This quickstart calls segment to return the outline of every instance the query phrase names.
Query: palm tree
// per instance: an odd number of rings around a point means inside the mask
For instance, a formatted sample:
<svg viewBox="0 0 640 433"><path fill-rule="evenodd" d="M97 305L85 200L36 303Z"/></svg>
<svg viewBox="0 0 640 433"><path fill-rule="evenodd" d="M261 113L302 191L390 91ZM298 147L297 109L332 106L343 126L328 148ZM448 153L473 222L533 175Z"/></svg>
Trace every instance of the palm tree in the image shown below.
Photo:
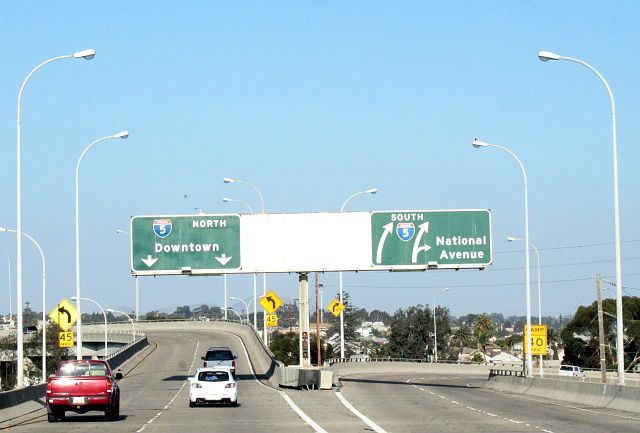
<svg viewBox="0 0 640 433"><path fill-rule="evenodd" d="M478 350L481 350L484 354L485 347L492 335L494 330L494 325L489 315L483 313L476 317L473 323L473 334L476 340L478 346Z"/></svg>

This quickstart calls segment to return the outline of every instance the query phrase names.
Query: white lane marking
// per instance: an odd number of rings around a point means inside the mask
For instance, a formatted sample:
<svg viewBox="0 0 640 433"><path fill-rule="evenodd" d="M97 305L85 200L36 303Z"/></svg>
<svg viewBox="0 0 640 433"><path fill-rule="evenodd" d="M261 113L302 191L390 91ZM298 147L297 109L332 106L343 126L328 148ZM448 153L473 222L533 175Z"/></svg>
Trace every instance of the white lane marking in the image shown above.
<svg viewBox="0 0 640 433"><path fill-rule="evenodd" d="M526 396L513 394L509 394L509 397L522 399L525 400L543 403L545 404L583 411L595 414L608 416L618 418L627 419L635 421L640 421L640 418L628 416L606 413L590 409L578 407L570 405L554 402L547 400L543 400ZM497 393L498 391L492 389L478 388L484 391L490 392Z"/></svg>
<svg viewBox="0 0 640 433"><path fill-rule="evenodd" d="M240 337L234 334L228 334L237 338L240 342L244 352L247 362L250 367L253 378L257 383L265 388L279 393L280 395L287 403L300 417L306 424L313 428L315 432L320 433L328 433L295 404L291 398L283 391L277 390L272 388L265 385L260 381L258 379L255 373L255 371L249 357L248 352L244 343Z"/></svg>
<svg viewBox="0 0 640 433"><path fill-rule="evenodd" d="M295 412L311 427L318 433L329 433L325 430L309 417L305 412L300 409L286 393L279 391L281 395L284 399Z"/></svg>
<svg viewBox="0 0 640 433"><path fill-rule="evenodd" d="M140 429L136 430L136 433L140 433L146 429L149 425L159 418L168 407L172 404L188 382L188 379L182 383L182 385L174 395L171 399L168 404L164 406L163 410L159 412L151 419L144 424ZM188 375L190 375L194 365L197 356L199 345L199 340L196 340L196 346L194 352L193 359L188 371Z"/></svg>
<svg viewBox="0 0 640 433"><path fill-rule="evenodd" d="M406 382L412 385L415 388L421 391L427 392L432 395L436 396L453 404L462 405L459 402L452 400L445 396L438 394L414 384L411 384L412 379L408 379ZM519 424L523 424L528 427L532 427L538 430L540 430L546 433L554 433L549 430L544 430L537 426L531 426L531 424L525 423L521 421L511 419L507 417L503 417L504 420L513 423ZM468 406L465 406L466 409L486 415L492 417L498 417L498 415ZM465 385L470 388L473 387L469 384Z"/></svg>
<svg viewBox="0 0 640 433"><path fill-rule="evenodd" d="M387 432L359 411L349 403L340 391L336 391L335 394L344 406L357 416L374 431L378 433L387 433Z"/></svg>

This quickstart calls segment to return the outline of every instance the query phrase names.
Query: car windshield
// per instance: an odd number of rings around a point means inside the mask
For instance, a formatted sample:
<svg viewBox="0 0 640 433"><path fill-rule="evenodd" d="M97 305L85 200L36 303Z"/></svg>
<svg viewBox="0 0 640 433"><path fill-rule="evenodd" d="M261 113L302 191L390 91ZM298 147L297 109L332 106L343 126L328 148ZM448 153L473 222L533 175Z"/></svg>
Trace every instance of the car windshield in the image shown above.
<svg viewBox="0 0 640 433"><path fill-rule="evenodd" d="M206 360L209 361L228 361L233 359L233 357L230 351L209 351L206 355Z"/></svg>
<svg viewBox="0 0 640 433"><path fill-rule="evenodd" d="M205 372L200 372L198 376L198 380L201 381L214 382L229 381L229 374L224 371L207 371Z"/></svg>
<svg viewBox="0 0 640 433"><path fill-rule="evenodd" d="M104 364L80 363L69 363L67 364L63 364L60 369L59 376L64 377L94 376L104 376L108 375L107 369Z"/></svg>

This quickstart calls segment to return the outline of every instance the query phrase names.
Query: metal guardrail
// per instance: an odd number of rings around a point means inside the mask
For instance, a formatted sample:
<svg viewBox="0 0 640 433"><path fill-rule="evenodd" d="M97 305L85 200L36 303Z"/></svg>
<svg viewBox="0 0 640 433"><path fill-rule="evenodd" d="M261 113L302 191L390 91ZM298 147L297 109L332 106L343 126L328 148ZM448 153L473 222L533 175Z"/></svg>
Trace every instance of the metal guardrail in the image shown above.
<svg viewBox="0 0 640 433"><path fill-rule="evenodd" d="M496 376L506 376L525 377L524 370L522 369L509 369L503 368L499 369L497 368L495 369L493 368L489 370L489 376L490 378Z"/></svg>

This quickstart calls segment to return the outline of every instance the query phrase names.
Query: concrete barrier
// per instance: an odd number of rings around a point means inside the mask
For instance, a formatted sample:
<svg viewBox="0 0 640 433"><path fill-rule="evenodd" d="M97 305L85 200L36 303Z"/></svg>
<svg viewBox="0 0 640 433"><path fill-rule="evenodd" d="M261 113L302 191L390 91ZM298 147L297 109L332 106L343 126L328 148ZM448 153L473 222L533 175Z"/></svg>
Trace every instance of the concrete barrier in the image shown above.
<svg viewBox="0 0 640 433"><path fill-rule="evenodd" d="M547 398L584 405L596 407L603 407L631 412L640 413L640 387L623 386L608 384L585 383L580 381L542 378L529 378L510 376L494 376L489 379L488 387L493 389Z"/></svg>
<svg viewBox="0 0 640 433"><path fill-rule="evenodd" d="M431 373L442 374L475 375L488 377L491 366L482 364L456 364L434 363L398 362L369 362L345 362L332 364L331 367L335 372L334 376L343 376L351 374L364 373L407 373Z"/></svg>
<svg viewBox="0 0 640 433"><path fill-rule="evenodd" d="M2 392L0 394L0 409L3 409L21 404L28 401L36 400L42 398L46 395L46 384L41 384L39 385L31 386L14 390Z"/></svg>

